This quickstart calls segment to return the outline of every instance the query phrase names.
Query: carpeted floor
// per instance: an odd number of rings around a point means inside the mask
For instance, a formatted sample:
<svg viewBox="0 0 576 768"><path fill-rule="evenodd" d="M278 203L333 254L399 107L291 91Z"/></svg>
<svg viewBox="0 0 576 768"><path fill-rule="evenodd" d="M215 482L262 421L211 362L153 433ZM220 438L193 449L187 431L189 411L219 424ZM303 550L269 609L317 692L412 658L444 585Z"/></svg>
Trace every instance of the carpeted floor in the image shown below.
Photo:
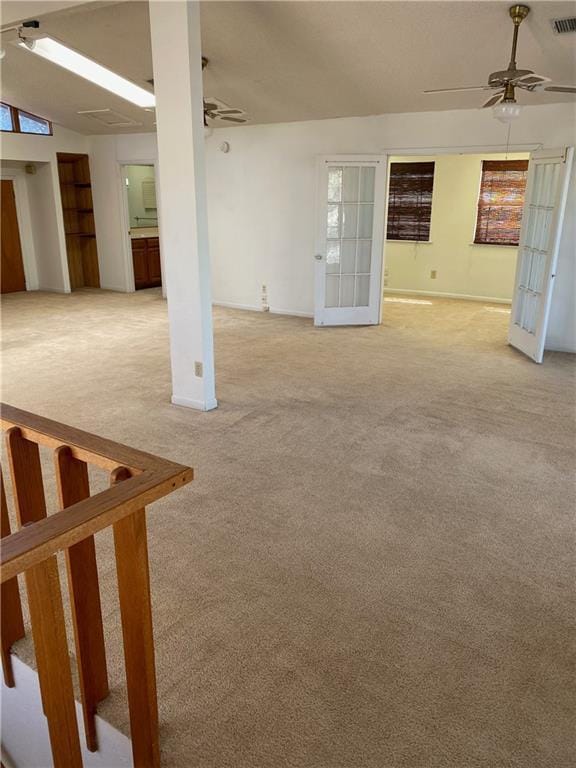
<svg viewBox="0 0 576 768"><path fill-rule="evenodd" d="M129 295L90 291L71 295L26 294L3 296L3 400L195 467L196 481L148 510L163 759L166 768L563 768L574 765L574 465L575 365L572 356L548 353L541 367L506 346L507 308L452 301L411 304L389 297L382 327L314 329L311 320L215 309L218 410L207 414L170 406L166 306L156 290ZM109 535L97 539L113 694L101 712L126 729L119 621Z"/></svg>

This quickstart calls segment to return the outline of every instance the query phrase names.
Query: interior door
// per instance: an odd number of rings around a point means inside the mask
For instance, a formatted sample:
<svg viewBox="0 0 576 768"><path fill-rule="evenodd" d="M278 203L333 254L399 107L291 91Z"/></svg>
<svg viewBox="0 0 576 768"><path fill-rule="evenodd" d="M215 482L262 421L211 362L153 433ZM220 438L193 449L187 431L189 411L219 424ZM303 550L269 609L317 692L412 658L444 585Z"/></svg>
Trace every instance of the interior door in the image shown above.
<svg viewBox="0 0 576 768"><path fill-rule="evenodd" d="M2 293L25 291L26 287L18 222L13 182L9 180L1 180L1 216L0 227L1 231L0 260L0 273L1 277L0 288Z"/></svg>
<svg viewBox="0 0 576 768"><path fill-rule="evenodd" d="M573 157L573 147L553 150L543 150L535 152L530 157L521 232L520 236L515 283L508 342L538 363L542 363L559 247Z"/></svg>
<svg viewBox="0 0 576 768"><path fill-rule="evenodd" d="M318 223L315 259L315 325L361 325L378 324L380 320L382 289L383 240L385 218L386 156L332 156L320 159L318 173Z"/></svg>

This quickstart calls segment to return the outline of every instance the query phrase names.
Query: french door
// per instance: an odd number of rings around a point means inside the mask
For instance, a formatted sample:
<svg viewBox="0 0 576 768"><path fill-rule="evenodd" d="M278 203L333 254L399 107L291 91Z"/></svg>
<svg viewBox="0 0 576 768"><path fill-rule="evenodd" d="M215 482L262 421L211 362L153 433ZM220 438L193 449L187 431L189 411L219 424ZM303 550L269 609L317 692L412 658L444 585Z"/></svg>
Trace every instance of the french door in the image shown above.
<svg viewBox="0 0 576 768"><path fill-rule="evenodd" d="M318 169L318 205L315 262L315 325L367 325L380 323L385 212L386 170L387 156L359 156L332 156L320 159Z"/></svg>
<svg viewBox="0 0 576 768"><path fill-rule="evenodd" d="M508 340L511 345L517 348L538 363L542 362L559 247L573 156L573 148L534 151L530 157L523 215L518 254L515 283Z"/></svg>

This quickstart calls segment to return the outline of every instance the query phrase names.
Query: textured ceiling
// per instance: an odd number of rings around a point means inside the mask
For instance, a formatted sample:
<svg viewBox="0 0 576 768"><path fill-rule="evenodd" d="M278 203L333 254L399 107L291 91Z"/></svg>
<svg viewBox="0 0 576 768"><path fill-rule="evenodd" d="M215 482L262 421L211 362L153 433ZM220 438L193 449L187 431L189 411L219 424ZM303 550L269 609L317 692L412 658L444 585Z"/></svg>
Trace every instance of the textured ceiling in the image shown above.
<svg viewBox="0 0 576 768"><path fill-rule="evenodd" d="M246 110L253 124L402 112L479 107L484 96L481 92L435 96L422 94L423 89L483 84L491 71L507 67L512 28L507 12L510 2L210 2L202 3L202 48L210 63L204 75L205 94ZM46 3L42 7L53 11L41 17L41 29L141 85L152 76L148 11L147 2L96 2L61 10L62 3ZM124 131L153 130L154 116L55 66L4 42L7 54L2 63L3 98L84 133L118 133L76 113L80 110L111 108L140 123ZM576 34L556 35L549 24L552 17L576 15L575 2L534 2L520 33L518 64L563 83L576 83ZM575 100L570 94L519 94L521 103L545 103ZM18 6L29 8L37 3L3 2L12 18L18 15Z"/></svg>

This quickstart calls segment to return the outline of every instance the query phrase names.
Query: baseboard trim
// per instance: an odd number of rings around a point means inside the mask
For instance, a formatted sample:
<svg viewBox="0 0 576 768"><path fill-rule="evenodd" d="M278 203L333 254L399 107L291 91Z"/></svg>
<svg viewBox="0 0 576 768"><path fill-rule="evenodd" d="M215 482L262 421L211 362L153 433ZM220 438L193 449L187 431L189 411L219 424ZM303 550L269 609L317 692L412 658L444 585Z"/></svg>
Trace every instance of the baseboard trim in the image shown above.
<svg viewBox="0 0 576 768"><path fill-rule="evenodd" d="M129 293L135 293L136 291L128 288L125 286L107 284L101 283L100 288L102 290L107 290L112 292Z"/></svg>
<svg viewBox="0 0 576 768"><path fill-rule="evenodd" d="M428 291L423 290L401 289L384 289L384 299L386 295L395 294L406 294L426 296L441 298L450 298L464 300L511 305L511 299L507 299L484 296L477 296L464 294Z"/></svg>
<svg viewBox="0 0 576 768"><path fill-rule="evenodd" d="M555 352L571 354L576 354L576 348L571 348L559 346L545 346L545 352Z"/></svg>
<svg viewBox="0 0 576 768"><path fill-rule="evenodd" d="M231 302L221 301L212 301L213 306L221 306L227 308L238 309L248 311L261 312L262 310L260 307Z"/></svg>
<svg viewBox="0 0 576 768"><path fill-rule="evenodd" d="M215 409L219 406L216 398L205 401L191 399L182 397L172 396L170 402L174 405L180 406L202 411L207 411Z"/></svg>
<svg viewBox="0 0 576 768"><path fill-rule="evenodd" d="M290 316L310 318L314 317L313 313L304 312L300 311L293 310L289 310L274 308L271 307L269 311L272 314L276 314Z"/></svg>
<svg viewBox="0 0 576 768"><path fill-rule="evenodd" d="M260 307L256 306L224 301L212 301L213 305L229 308L262 313L266 311L272 314L310 318L314 317L313 313L271 307L267 310L264 310Z"/></svg>

